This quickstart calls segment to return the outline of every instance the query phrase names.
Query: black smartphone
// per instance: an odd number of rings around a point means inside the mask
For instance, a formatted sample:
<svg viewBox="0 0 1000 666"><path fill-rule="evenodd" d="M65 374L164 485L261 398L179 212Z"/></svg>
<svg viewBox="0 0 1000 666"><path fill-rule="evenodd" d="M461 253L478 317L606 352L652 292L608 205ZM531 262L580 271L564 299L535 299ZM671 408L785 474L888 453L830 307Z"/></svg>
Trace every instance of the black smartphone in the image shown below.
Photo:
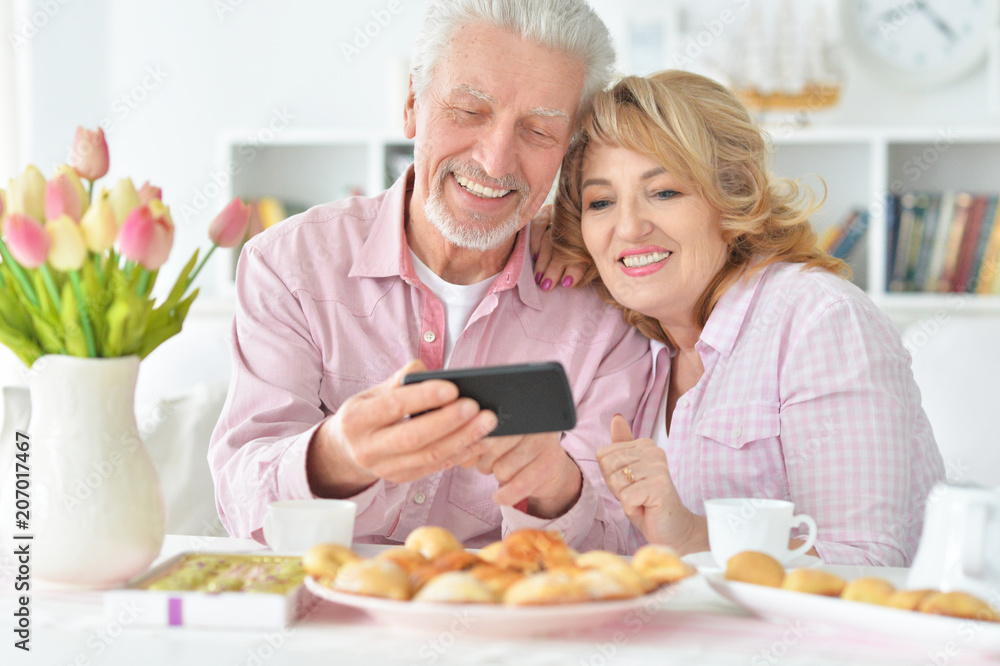
<svg viewBox="0 0 1000 666"><path fill-rule="evenodd" d="M401 383L407 385L431 379L445 379L457 385L461 397L473 398L484 409L492 410L498 416L498 426L489 436L497 436L567 431L576 426L576 414L572 394L564 369L559 362L538 363L441 370L406 374Z"/></svg>

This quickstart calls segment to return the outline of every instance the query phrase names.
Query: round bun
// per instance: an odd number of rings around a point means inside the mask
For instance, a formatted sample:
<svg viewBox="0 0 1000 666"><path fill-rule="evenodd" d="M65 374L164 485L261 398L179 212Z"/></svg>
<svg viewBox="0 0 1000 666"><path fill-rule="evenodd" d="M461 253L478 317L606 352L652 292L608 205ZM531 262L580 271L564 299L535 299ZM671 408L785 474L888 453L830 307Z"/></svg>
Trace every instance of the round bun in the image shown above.
<svg viewBox="0 0 1000 666"><path fill-rule="evenodd" d="M598 568L586 569L576 575L577 581L583 588L589 600L611 600L635 598L642 595L645 591L639 581L638 574L630 569L617 569L612 567L602 569ZM625 572L631 572L631 576Z"/></svg>
<svg viewBox="0 0 1000 666"><path fill-rule="evenodd" d="M497 541L491 543L479 550L478 556L485 562L495 563L500 550L503 546L503 541Z"/></svg>
<svg viewBox="0 0 1000 666"><path fill-rule="evenodd" d="M680 555L672 548L662 545L649 544L640 548L632 558L632 567L643 575L659 585L670 584L694 574L696 570L681 560Z"/></svg>
<svg viewBox="0 0 1000 666"><path fill-rule="evenodd" d="M573 556L569 548L557 533L533 529L522 529L509 534L497 552L494 563L502 567L516 570L525 573L533 573L545 569L552 569L560 567L570 567L574 565Z"/></svg>
<svg viewBox="0 0 1000 666"><path fill-rule="evenodd" d="M629 592L628 597L637 596L651 591L657 587L658 583L633 567L626 559L618 555L607 551L596 550L577 555L575 561L577 566L587 570L599 570L617 579Z"/></svg>
<svg viewBox="0 0 1000 666"><path fill-rule="evenodd" d="M986 602L973 595L962 592L937 592L926 596L920 603L918 607L919 612L969 619L994 622L998 621L998 615Z"/></svg>
<svg viewBox="0 0 1000 666"><path fill-rule="evenodd" d="M412 531L407 537L404 544L404 548L421 553L426 559L432 560L443 554L448 552L462 550L463 546L448 530L437 526L421 526Z"/></svg>
<svg viewBox="0 0 1000 666"><path fill-rule="evenodd" d="M365 559L348 562L341 567L333 581L333 589L347 593L400 600L410 599L410 588L407 575L403 569L392 561L376 559Z"/></svg>
<svg viewBox="0 0 1000 666"><path fill-rule="evenodd" d="M306 551L302 559L302 565L307 574L318 580L329 580L335 577L342 565L348 562L359 560L359 556L349 548L338 544L318 544Z"/></svg>
<svg viewBox="0 0 1000 666"><path fill-rule="evenodd" d="M887 601L896 591L893 585L882 579L871 577L864 577L848 582L841 594L842 599L880 605L887 605Z"/></svg>
<svg viewBox="0 0 1000 666"><path fill-rule="evenodd" d="M508 605L543 605L562 604L583 602L589 599L588 593L578 576L568 572L541 572L529 576L512 585L507 591L503 599L504 603Z"/></svg>
<svg viewBox="0 0 1000 666"><path fill-rule="evenodd" d="M413 598L413 601L424 602L465 603L497 603L497 597L489 588L476 577L467 571L451 571L437 576L426 583Z"/></svg>
<svg viewBox="0 0 1000 666"><path fill-rule="evenodd" d="M890 595L886 600L885 606L906 610L915 611L923 600L928 596L937 592L935 590L927 589L920 589L916 590L899 590Z"/></svg>
<svg viewBox="0 0 1000 666"><path fill-rule="evenodd" d="M835 574L817 569L802 568L793 570L787 573L781 586L783 589L825 596L840 596L846 585L845 581Z"/></svg>
<svg viewBox="0 0 1000 666"><path fill-rule="evenodd" d="M728 560L725 575L725 579L741 582L774 587L781 587L785 577L784 567L776 559L767 554L754 551L745 551L735 555Z"/></svg>

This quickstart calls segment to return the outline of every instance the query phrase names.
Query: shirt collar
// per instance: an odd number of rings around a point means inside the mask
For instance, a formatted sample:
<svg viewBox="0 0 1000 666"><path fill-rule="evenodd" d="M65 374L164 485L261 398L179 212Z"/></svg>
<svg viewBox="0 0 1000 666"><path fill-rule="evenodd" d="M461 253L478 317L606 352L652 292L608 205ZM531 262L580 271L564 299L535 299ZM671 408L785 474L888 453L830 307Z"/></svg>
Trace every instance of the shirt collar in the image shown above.
<svg viewBox="0 0 1000 666"><path fill-rule="evenodd" d="M724 356L729 356L734 346L764 274L770 266L765 266L748 278L741 276L722 296L713 309L700 335L699 342L711 347Z"/></svg>
<svg viewBox="0 0 1000 666"><path fill-rule="evenodd" d="M349 277L369 277L374 278L399 277L411 284L418 283L409 254L409 249L405 235L405 222L407 194L413 190L414 170L412 164L402 176L384 193L373 223L371 232L356 256L349 273ZM541 309L539 289L534 282L532 262L526 261L530 223L518 233L513 250L504 268L491 285L489 294L517 287L517 293L524 304L537 310Z"/></svg>

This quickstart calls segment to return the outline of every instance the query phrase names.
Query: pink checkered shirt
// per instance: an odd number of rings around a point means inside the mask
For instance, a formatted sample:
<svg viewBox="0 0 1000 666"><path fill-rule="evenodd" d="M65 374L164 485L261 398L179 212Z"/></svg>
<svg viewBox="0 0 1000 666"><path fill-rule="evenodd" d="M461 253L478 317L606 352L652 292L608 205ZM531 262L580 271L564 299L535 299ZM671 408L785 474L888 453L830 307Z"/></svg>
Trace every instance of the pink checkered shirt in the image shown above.
<svg viewBox="0 0 1000 666"><path fill-rule="evenodd" d="M233 372L227 403L213 435L208 454L220 517L231 535L262 539L261 527L268 503L278 499L312 499L305 468L306 449L315 430L351 396L384 380L411 359L420 358L431 370L442 367L446 327L443 304L416 278L405 239L403 206L412 170L385 193L373 198L358 197L317 207L284 221L248 242L240 256L237 279L238 299L231 340ZM561 442L585 473L581 498L565 515L545 521L492 501L496 478L460 466L404 485L380 481L352 499L357 503L356 542L399 543L418 525L445 525L470 547L482 546L515 528L559 529L577 549L625 550L631 525L602 478L594 451L609 442L610 419L618 411L631 421L649 380L651 365L648 341L622 321L620 314L589 289L559 289L542 297L526 257L527 231L519 234L513 253L453 347L450 368L556 360L564 364L576 403L578 424Z"/></svg>
<svg viewBox="0 0 1000 666"><path fill-rule="evenodd" d="M910 564L919 541L926 499L933 483L944 479L944 468L910 368L910 358L893 323L854 284L822 270L801 271L798 264L775 264L729 289L715 307L696 345L706 370L698 384L677 401L669 433L654 433L657 413L669 381L671 349L654 341L655 373L637 418L643 436L654 437L665 449L672 477L685 507L704 516L704 499L729 497L786 499L795 503L796 512L813 515L818 526L817 552L825 562L901 566Z"/></svg>

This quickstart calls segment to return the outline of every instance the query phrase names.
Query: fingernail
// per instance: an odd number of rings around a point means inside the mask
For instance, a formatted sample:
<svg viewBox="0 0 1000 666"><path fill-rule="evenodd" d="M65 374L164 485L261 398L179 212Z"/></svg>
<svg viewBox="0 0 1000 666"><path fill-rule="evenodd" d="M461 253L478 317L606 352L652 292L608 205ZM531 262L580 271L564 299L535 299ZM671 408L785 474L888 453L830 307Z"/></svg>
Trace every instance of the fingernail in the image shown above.
<svg viewBox="0 0 1000 666"><path fill-rule="evenodd" d="M541 283L541 288L543 291L547 291L552 288L552 284L553 284L551 279L546 278L542 284Z"/></svg>
<svg viewBox="0 0 1000 666"><path fill-rule="evenodd" d="M573 284L574 280L572 276L566 276L560 284L564 287L569 287Z"/></svg>
<svg viewBox="0 0 1000 666"><path fill-rule="evenodd" d="M540 272L535 274L535 282L537 286L540 282L542 278L543 274Z"/></svg>
<svg viewBox="0 0 1000 666"><path fill-rule="evenodd" d="M536 262L538 257L538 253L534 253L532 256L533 262Z"/></svg>
<svg viewBox="0 0 1000 666"><path fill-rule="evenodd" d="M495 430L498 424L497 418L494 414L490 413L481 418L481 422L483 429L484 436L490 433Z"/></svg>

